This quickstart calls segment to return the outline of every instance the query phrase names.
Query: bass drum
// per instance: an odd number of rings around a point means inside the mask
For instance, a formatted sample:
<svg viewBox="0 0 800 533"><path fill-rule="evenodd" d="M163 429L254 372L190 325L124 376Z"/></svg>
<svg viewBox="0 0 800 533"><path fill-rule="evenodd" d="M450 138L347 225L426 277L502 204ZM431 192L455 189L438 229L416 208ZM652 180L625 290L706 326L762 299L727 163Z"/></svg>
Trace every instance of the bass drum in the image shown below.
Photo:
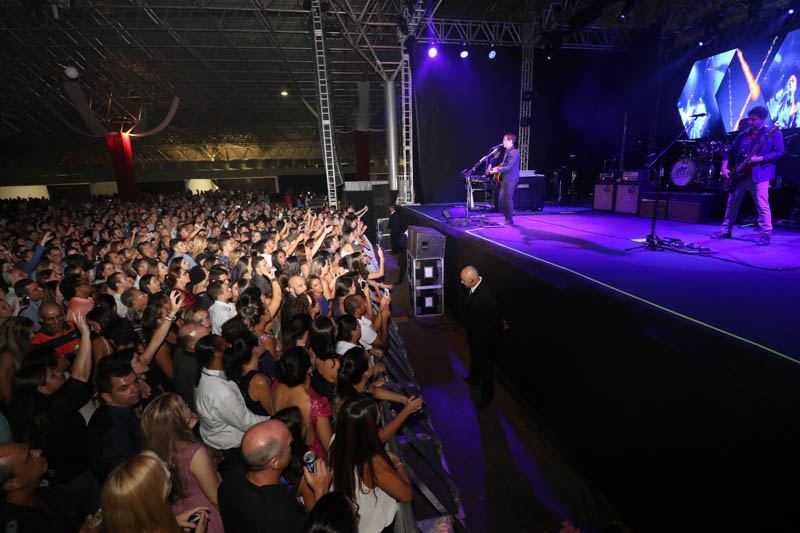
<svg viewBox="0 0 800 533"><path fill-rule="evenodd" d="M680 187L685 187L694 181L697 176L698 166L696 161L689 159L681 159L672 166L670 173L670 180L673 185Z"/></svg>

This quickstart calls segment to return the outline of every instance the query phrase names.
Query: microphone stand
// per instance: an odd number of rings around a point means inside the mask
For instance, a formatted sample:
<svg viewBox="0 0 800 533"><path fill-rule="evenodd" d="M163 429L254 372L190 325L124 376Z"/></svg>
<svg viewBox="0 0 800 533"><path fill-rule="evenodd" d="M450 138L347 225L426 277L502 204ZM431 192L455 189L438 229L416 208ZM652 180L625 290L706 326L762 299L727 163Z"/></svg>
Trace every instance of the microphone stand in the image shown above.
<svg viewBox="0 0 800 533"><path fill-rule="evenodd" d="M655 201L651 221L651 231L645 238L645 244L625 249L625 251L630 251L643 248L648 250L661 251L669 249L659 237L655 234L658 208L660 197L660 192L661 176L658 176L655 181ZM648 163L645 166L649 173L652 168L686 132L692 128L699 117L694 116L681 132L654 158Z"/></svg>
<svg viewBox="0 0 800 533"><path fill-rule="evenodd" d="M499 148L495 146L485 155L481 158L469 169L461 172L461 176L466 180L467 184L466 190L467 194L465 210L465 221L466 225L471 225L470 218L470 205L473 201L472 181L471 177L474 171L481 165L488 160L488 158ZM475 217L476 218L486 218L485 216ZM484 224L489 222L483 220Z"/></svg>

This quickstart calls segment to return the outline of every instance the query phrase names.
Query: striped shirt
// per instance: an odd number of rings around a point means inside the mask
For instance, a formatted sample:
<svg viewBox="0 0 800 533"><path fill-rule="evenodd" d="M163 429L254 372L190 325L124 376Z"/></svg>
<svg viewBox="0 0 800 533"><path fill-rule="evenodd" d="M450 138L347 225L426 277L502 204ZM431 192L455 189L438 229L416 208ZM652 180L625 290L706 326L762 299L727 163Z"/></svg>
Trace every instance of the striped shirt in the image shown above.
<svg viewBox="0 0 800 533"><path fill-rule="evenodd" d="M81 335L72 321L68 321L63 323L61 331L57 332L53 332L49 330L43 325L32 340L32 344L40 346L53 348L57 353L71 358L74 354L80 343Z"/></svg>

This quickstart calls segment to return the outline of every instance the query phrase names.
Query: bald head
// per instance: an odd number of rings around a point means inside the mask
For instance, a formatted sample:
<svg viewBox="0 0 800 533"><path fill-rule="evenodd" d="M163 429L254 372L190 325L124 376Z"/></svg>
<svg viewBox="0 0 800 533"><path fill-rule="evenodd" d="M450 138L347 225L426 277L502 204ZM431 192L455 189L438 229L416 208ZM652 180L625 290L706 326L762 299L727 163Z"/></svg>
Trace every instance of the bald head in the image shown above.
<svg viewBox="0 0 800 533"><path fill-rule="evenodd" d="M178 333L178 342L183 349L188 352L194 352L195 346L198 340L210 333L209 329L197 322L190 322L181 327Z"/></svg>
<svg viewBox="0 0 800 533"><path fill-rule="evenodd" d="M269 469L275 471L279 474L288 463L292 438L287 426L279 420L268 420L251 427L244 436L242 442L242 452L246 465L251 472L257 472Z"/></svg>
<svg viewBox="0 0 800 533"><path fill-rule="evenodd" d="M288 290L296 297L306 292L307 288L305 279L300 276L292 276L288 281Z"/></svg>
<svg viewBox="0 0 800 533"><path fill-rule="evenodd" d="M472 266L468 266L463 268L460 275L460 280L462 285L468 289L470 289L475 286L478 282L480 278L479 274L476 268Z"/></svg>

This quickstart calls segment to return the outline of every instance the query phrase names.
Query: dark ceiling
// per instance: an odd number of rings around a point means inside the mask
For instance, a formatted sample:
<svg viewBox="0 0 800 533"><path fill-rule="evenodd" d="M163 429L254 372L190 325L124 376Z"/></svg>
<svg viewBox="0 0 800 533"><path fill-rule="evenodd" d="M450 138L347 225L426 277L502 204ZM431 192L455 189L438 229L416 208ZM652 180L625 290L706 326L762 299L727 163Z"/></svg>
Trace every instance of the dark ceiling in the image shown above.
<svg viewBox="0 0 800 533"><path fill-rule="evenodd" d="M301 152L318 158L317 91L308 0L49 0L8 0L0 13L0 54L2 58L0 132L6 147L34 140L58 147L93 143L68 130L57 114L74 126L86 129L64 92L63 68L71 65L79 70L81 85L98 117L110 131L125 130L138 123L134 132L152 128L164 118L175 95L181 100L173 122L148 145L195 145L187 159L203 158L201 144L228 143L260 146L262 152ZM378 133L383 127L383 79L395 78L402 53L401 36L413 19L415 2L408 0L326 0L324 24L333 97L334 123L340 135L351 131L358 106L357 81L370 81L370 126ZM763 12L784 7L790 1L744 3L727 0L618 0L529 2L540 38L555 34L557 40L586 26L604 31L626 32L632 29L650 29L678 41L705 29L711 16L721 26L740 24ZM527 4L521 0L431 0L417 3L417 14L439 18L494 20L522 24ZM418 37L424 39L428 30L421 23ZM6 163L14 164L14 154L6 155ZM174 152L164 158L181 158Z"/></svg>

